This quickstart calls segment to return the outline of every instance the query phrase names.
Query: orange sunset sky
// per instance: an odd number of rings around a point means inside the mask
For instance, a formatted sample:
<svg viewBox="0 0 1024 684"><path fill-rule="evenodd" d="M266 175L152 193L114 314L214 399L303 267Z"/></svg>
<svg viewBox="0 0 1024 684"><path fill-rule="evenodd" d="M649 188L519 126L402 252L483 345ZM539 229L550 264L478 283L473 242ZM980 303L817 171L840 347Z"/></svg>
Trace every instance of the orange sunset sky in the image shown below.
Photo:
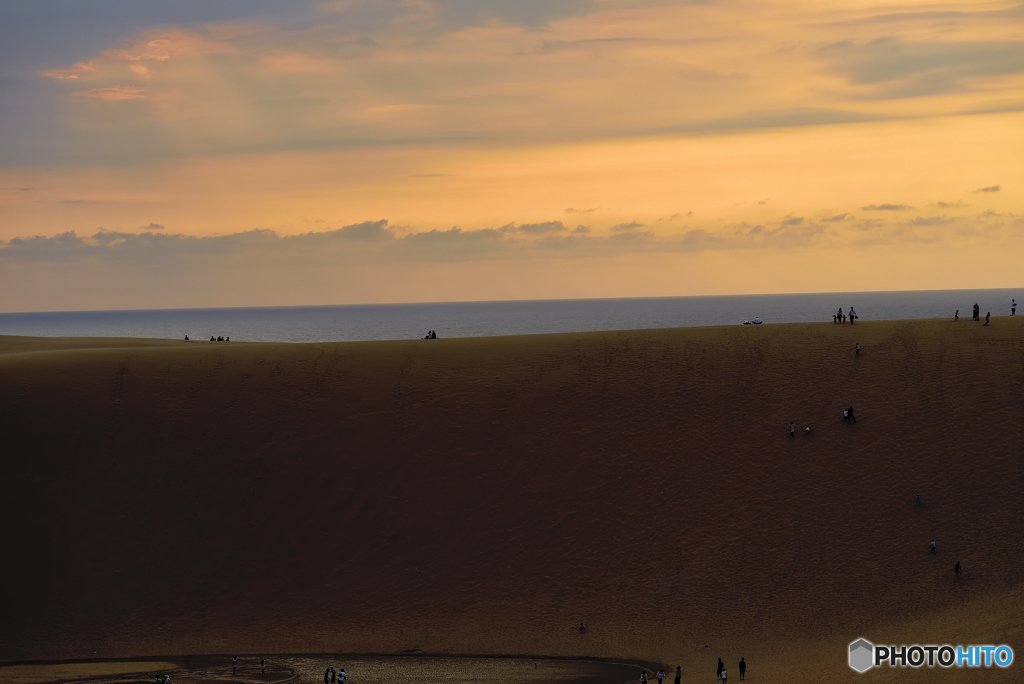
<svg viewBox="0 0 1024 684"><path fill-rule="evenodd" d="M1020 286L1024 221L1024 5L1002 2L671 0L182 0L170 3L123 0L9 0L0 7L0 311L236 306L997 287Z"/></svg>

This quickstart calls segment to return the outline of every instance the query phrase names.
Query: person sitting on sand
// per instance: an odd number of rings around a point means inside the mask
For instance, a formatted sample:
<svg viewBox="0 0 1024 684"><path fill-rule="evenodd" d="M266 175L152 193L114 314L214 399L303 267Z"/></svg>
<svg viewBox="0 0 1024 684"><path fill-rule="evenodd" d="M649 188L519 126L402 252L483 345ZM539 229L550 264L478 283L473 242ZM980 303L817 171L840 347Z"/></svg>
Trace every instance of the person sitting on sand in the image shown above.
<svg viewBox="0 0 1024 684"><path fill-rule="evenodd" d="M582 622L581 622L579 627L579 631L581 632L585 632L586 631L586 627L584 623Z"/></svg>
<svg viewBox="0 0 1024 684"><path fill-rule="evenodd" d="M751 324L749 320L750 319L745 319L742 324L745 325L749 325Z"/></svg>
<svg viewBox="0 0 1024 684"><path fill-rule="evenodd" d="M211 336L210 341L216 341L215 337L213 336Z"/></svg>
<svg viewBox="0 0 1024 684"><path fill-rule="evenodd" d="M186 334L184 338L185 341L189 341L189 338L187 334Z"/></svg>
<svg viewBox="0 0 1024 684"><path fill-rule="evenodd" d="M760 317L755 317L754 321L753 319L753 324L760 324L762 323L761 319L758 318Z"/></svg>

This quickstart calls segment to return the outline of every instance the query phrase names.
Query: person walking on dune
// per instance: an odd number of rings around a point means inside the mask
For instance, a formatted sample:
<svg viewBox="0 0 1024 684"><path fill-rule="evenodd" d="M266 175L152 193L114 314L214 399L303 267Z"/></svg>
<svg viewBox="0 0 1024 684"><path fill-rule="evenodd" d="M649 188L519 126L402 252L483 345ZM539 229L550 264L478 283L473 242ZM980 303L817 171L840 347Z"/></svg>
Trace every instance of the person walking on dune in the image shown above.
<svg viewBox="0 0 1024 684"><path fill-rule="evenodd" d="M675 673L675 675L674 684L681 684L681 677L682 673L680 664L679 666L678 664Z"/></svg>
<svg viewBox="0 0 1024 684"><path fill-rule="evenodd" d="M856 424L857 422L856 418L854 414L854 407L851 405L846 412L847 418L847 422L852 424Z"/></svg>
<svg viewBox="0 0 1024 684"><path fill-rule="evenodd" d="M739 673L739 680L742 681L745 679L746 667L745 659L741 656L738 667Z"/></svg>
<svg viewBox="0 0 1024 684"><path fill-rule="evenodd" d="M958 322L959 318L959 310L957 309L955 313L954 320L956 322Z"/></svg>
<svg viewBox="0 0 1024 684"><path fill-rule="evenodd" d="M795 422L791 422L789 426L789 433L791 438L795 438L795 430L796 432Z"/></svg>
<svg viewBox="0 0 1024 684"><path fill-rule="evenodd" d="M954 566L953 571L955 576L955 580L960 581L962 574L962 568L959 559Z"/></svg>
<svg viewBox="0 0 1024 684"><path fill-rule="evenodd" d="M860 347L859 343L855 343L855 356L859 356L860 354L861 347Z"/></svg>
<svg viewBox="0 0 1024 684"><path fill-rule="evenodd" d="M720 674L720 678L723 683L728 681L727 680L727 672L724 666Z"/></svg>
<svg viewBox="0 0 1024 684"><path fill-rule="evenodd" d="M719 658L718 661L716 673L716 679L721 679L721 675L724 668L724 664L721 658Z"/></svg>
<svg viewBox="0 0 1024 684"><path fill-rule="evenodd" d="M991 313L989 312L987 312L985 326L988 326Z"/></svg>
<svg viewBox="0 0 1024 684"><path fill-rule="evenodd" d="M662 669L658 669L660 670L656 673L656 677L658 681L658 684L664 684L664 680L666 677L666 672Z"/></svg>
<svg viewBox="0 0 1024 684"><path fill-rule="evenodd" d="M930 543L930 550L932 554L936 554L936 543L934 539L932 539Z"/></svg>

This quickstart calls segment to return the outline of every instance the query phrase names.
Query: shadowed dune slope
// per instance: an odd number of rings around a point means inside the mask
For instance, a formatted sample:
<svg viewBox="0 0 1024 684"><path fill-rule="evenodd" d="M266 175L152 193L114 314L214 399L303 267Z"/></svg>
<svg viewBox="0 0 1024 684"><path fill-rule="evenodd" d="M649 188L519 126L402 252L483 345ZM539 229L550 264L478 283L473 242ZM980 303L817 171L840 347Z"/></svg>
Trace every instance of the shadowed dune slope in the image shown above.
<svg viewBox="0 0 1024 684"><path fill-rule="evenodd" d="M1024 556L1022 466L1024 435L1024 319L995 318L991 326L940 321L775 325L461 339L295 345L123 340L42 340L0 337L0 389L5 567L0 660L244 652L355 652L516 653L645 658L672 664L722 656L733 669L740 654L780 659L778 644L835 644L839 672L845 668L845 645L857 637L933 629L946 641L981 644L973 630L1019 640L1020 620L1006 602L1019 600ZM968 574L957 584L950 569L959 558ZM843 424L842 409L853 404L858 424ZM790 419L802 432L789 438Z"/></svg>

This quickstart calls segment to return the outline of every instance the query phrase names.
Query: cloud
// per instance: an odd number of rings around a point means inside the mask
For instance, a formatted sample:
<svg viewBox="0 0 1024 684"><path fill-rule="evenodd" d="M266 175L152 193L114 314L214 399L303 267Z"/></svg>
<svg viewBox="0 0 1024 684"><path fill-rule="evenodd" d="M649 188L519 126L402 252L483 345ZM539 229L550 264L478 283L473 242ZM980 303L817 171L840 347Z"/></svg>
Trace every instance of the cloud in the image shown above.
<svg viewBox="0 0 1024 684"><path fill-rule="evenodd" d="M412 233L406 235L403 240L410 243L431 243L436 244L440 243L473 242L500 240L504 238L504 231L500 229L485 229L465 231L458 227L453 227L445 231L435 229L426 232Z"/></svg>
<svg viewBox="0 0 1024 684"><path fill-rule="evenodd" d="M953 202L938 201L933 205L942 208L961 208L969 206L969 205L960 200Z"/></svg>
<svg viewBox="0 0 1024 684"><path fill-rule="evenodd" d="M591 213L599 210L599 207L588 208L584 209L580 209L569 207L565 209L565 213Z"/></svg>
<svg viewBox="0 0 1024 684"><path fill-rule="evenodd" d="M993 186L988 186L980 188L974 191L976 193L992 193L1001 191L1001 185L991 185Z"/></svg>
<svg viewBox="0 0 1024 684"><path fill-rule="evenodd" d="M516 228L517 231L531 235L542 235L557 232L566 231L567 227L560 221L550 221L549 222L522 224Z"/></svg>
<svg viewBox="0 0 1024 684"><path fill-rule="evenodd" d="M831 45L829 50L816 53L832 63L835 70L855 85L871 87L859 93L862 98L897 98L959 92L971 89L974 82L983 79L1024 73L1024 40L963 41L939 40L918 41L895 37L883 37L859 44L846 42Z"/></svg>
<svg viewBox="0 0 1024 684"><path fill-rule="evenodd" d="M613 232L618 232L620 233L628 231L634 231L638 228L645 227L645 224L640 223L636 222L631 222L627 223L622 223L614 225L609 229Z"/></svg>
<svg viewBox="0 0 1024 684"><path fill-rule="evenodd" d="M160 224L152 222L146 226L141 226L139 230L151 231L155 230L160 231L164 230L165 226Z"/></svg>
<svg viewBox="0 0 1024 684"><path fill-rule="evenodd" d="M113 86L97 88L73 93L76 97L97 99L109 101L123 101L149 99L149 95L140 87L134 86L115 85Z"/></svg>
<svg viewBox="0 0 1024 684"><path fill-rule="evenodd" d="M376 221L368 221L343 227L334 232L339 236L345 238L360 241L375 241L386 240L394 237L392 230L386 226L388 225L388 220L380 220Z"/></svg>
<svg viewBox="0 0 1024 684"><path fill-rule="evenodd" d="M855 218L850 214L845 212L833 216L820 219L820 221L833 223L842 222L849 220L853 220Z"/></svg>
<svg viewBox="0 0 1024 684"><path fill-rule="evenodd" d="M55 69L40 71L39 74L44 77L59 80L77 80L82 75L97 71L95 67L84 62L77 62L71 68L61 69Z"/></svg>
<svg viewBox="0 0 1024 684"><path fill-rule="evenodd" d="M911 220L907 221L907 225L912 226L935 226L948 224L956 220L956 218L944 216L939 216L923 217L919 216Z"/></svg>
<svg viewBox="0 0 1024 684"><path fill-rule="evenodd" d="M591 233L591 229L589 226L581 225L577 225L572 232L574 234L587 234Z"/></svg>
<svg viewBox="0 0 1024 684"><path fill-rule="evenodd" d="M900 211L913 209L915 207L903 204L884 203L882 204L872 204L861 207L862 210L871 211Z"/></svg>
<svg viewBox="0 0 1024 684"><path fill-rule="evenodd" d="M787 217L780 222L780 225L784 227L798 226L802 224L805 218L801 217Z"/></svg>

